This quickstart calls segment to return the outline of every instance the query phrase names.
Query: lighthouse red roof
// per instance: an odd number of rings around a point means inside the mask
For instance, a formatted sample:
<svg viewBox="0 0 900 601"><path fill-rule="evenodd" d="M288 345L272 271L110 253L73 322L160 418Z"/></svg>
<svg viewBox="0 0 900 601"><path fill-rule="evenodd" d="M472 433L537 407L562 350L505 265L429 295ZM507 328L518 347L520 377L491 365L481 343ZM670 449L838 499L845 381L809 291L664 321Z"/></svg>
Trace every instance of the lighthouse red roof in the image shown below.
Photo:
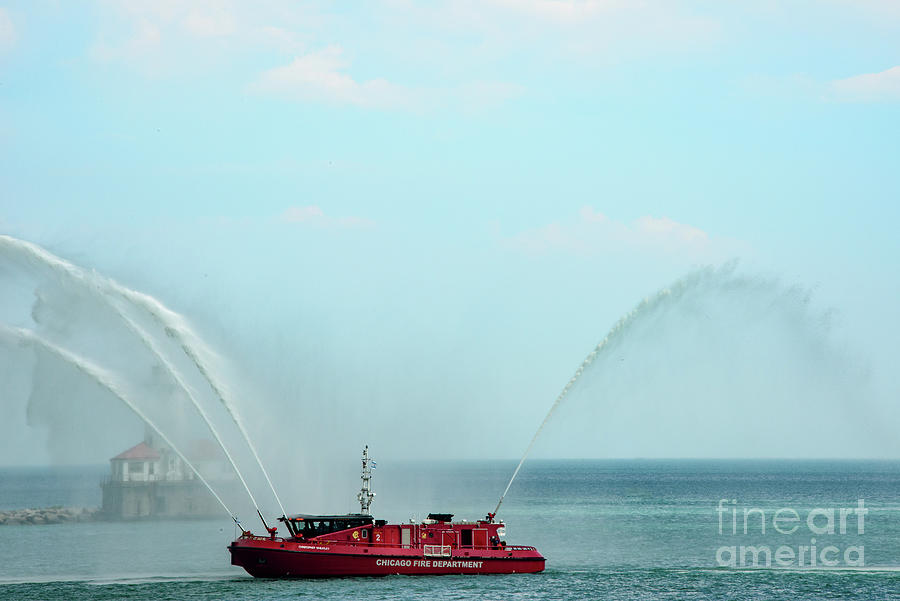
<svg viewBox="0 0 900 601"><path fill-rule="evenodd" d="M112 458L112 460L156 460L160 458L159 453L154 449L143 442L142 442Z"/></svg>

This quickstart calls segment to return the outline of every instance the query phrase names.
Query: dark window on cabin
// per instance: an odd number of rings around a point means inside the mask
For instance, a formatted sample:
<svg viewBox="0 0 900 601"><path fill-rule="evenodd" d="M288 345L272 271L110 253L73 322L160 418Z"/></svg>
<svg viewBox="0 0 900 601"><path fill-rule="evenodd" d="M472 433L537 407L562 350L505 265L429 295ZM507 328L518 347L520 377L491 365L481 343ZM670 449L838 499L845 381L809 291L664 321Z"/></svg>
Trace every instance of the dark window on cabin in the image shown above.
<svg viewBox="0 0 900 601"><path fill-rule="evenodd" d="M333 531L330 521L314 521L312 522L306 522L309 529L307 536L320 536Z"/></svg>
<svg viewBox="0 0 900 601"><path fill-rule="evenodd" d="M471 529L462 529L460 532L460 546L465 547L471 547L473 543L473 534Z"/></svg>
<svg viewBox="0 0 900 601"><path fill-rule="evenodd" d="M324 520L307 520L291 520L295 535L302 535L307 538L311 538L349 529L372 524L372 520L368 519L346 519ZM368 536L367 532L364 532L364 537Z"/></svg>

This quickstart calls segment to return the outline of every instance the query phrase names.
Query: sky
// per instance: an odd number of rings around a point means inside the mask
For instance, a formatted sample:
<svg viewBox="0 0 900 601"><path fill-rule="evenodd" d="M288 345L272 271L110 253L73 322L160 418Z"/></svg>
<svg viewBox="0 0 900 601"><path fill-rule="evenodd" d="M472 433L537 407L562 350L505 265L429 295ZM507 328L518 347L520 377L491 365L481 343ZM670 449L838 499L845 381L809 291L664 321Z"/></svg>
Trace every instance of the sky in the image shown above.
<svg viewBox="0 0 900 601"><path fill-rule="evenodd" d="M351 465L363 443L387 458L517 458L576 367L624 314L694 269L736 264L736 273L688 300L717 319L715 327L694 327L693 313L680 306L621 352L639 366L613 374L609 367L584 372L591 385L548 428L537 457L635 457L900 456L891 425L900 418L896 341L900 335L900 202L900 4L886 0L699 2L589 0L301 2L157 2L0 2L0 233L34 243L67 260L152 295L187 318L232 366L230 374L245 390L243 410L260 439L294 421L308 441L301 452L346 456ZM112 442L55 450L24 414L33 359L10 351L2 401L15 418L6 425L0 464L103 461L140 433L132 426ZM41 275L2 272L4 325L33 327L28 309ZM790 429L746 418L748 402L770 416L797 400L814 424L795 414ZM762 282L741 296L723 292L732 277ZM88 415L99 411L87 391L71 400ZM284 436L263 451L277 457L294 443ZM685 411L656 413L660 401Z"/></svg>

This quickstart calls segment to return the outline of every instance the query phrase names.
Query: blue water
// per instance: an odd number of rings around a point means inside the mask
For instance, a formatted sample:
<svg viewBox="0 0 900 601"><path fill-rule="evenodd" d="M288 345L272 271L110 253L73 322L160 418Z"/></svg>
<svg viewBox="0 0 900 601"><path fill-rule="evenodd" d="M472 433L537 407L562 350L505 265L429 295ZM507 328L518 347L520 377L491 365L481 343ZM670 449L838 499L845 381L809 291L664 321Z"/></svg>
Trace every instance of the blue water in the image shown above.
<svg viewBox="0 0 900 601"><path fill-rule="evenodd" d="M39 526L0 526L0 599L350 599L862 599L900 598L900 461L533 461L526 464L501 510L511 544L535 544L548 559L547 570L537 575L409 577L299 581L255 580L230 565L225 547L235 534L229 519L184 522L88 523ZM454 511L459 517L476 518L491 510L515 463L511 462L479 462L389 465L384 462L376 475L375 514L395 520L434 511ZM68 471L0 469L0 508L83 503L90 495L98 504L100 468L72 468ZM818 550L830 545L840 565L823 566L719 567L716 556L721 547L745 545L798 548L809 545L813 537ZM815 508L835 513L836 533L811 534L805 516ZM801 518L793 535L773 531L772 517L779 508L794 509ZM846 515L846 532L838 533L839 508L856 508L861 498L866 509L863 532L854 513ZM768 518L766 533L762 534L758 513L748 516L748 534L742 534L744 508L761 510ZM720 499L735 500L738 534L733 534L730 509L717 514ZM850 547L865 549L863 565L849 565L842 554ZM813 525L826 527L826 516L819 516Z"/></svg>
<svg viewBox="0 0 900 601"><path fill-rule="evenodd" d="M98 507L101 502L100 480L109 473L109 466L67 466L35 469L26 467L0 468L0 510L58 506L69 507Z"/></svg>

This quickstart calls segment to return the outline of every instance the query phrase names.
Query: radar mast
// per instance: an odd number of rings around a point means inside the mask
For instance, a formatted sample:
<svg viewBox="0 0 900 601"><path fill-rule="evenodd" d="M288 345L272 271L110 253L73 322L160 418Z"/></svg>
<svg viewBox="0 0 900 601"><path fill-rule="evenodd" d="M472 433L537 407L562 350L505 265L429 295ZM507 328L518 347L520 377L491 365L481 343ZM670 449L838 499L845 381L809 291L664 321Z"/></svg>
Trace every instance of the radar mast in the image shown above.
<svg viewBox="0 0 900 601"><path fill-rule="evenodd" d="M368 451L368 446L366 445L362 453L362 471L361 476L362 484L360 492L356 495L361 507L361 513L365 515L369 515L369 508L376 494L371 491L372 468L376 465L375 461L370 459Z"/></svg>

